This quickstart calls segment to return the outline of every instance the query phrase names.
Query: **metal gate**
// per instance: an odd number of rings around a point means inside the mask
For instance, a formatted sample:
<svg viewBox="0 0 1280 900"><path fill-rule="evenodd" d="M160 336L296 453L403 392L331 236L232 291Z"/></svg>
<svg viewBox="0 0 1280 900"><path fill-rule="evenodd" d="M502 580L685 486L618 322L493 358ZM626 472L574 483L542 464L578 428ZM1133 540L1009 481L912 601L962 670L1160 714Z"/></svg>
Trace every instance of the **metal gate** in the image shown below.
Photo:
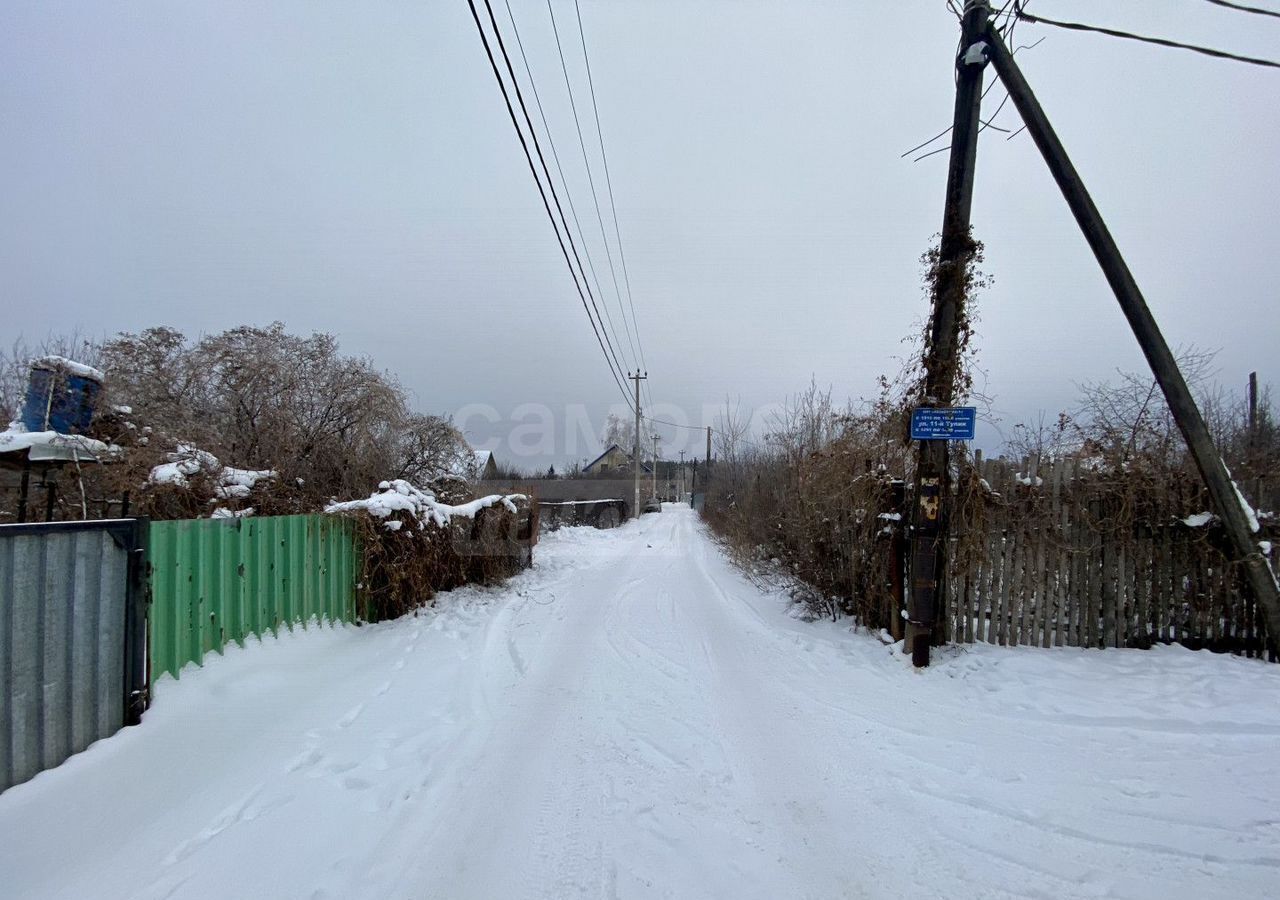
<svg viewBox="0 0 1280 900"><path fill-rule="evenodd" d="M129 724L137 724L146 705L146 615L145 572L146 520L120 520L9 525L0 528L0 791L27 780Z"/></svg>

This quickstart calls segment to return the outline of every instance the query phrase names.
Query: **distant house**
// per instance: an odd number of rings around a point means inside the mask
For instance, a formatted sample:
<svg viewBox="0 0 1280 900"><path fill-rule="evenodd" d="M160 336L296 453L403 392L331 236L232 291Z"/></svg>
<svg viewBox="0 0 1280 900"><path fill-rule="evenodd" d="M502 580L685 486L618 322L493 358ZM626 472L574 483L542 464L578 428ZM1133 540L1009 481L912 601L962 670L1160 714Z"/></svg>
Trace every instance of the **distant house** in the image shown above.
<svg viewBox="0 0 1280 900"><path fill-rule="evenodd" d="M492 451L469 448L459 451L450 463L443 477L471 481L497 479L499 475L498 467Z"/></svg>
<svg viewBox="0 0 1280 900"><path fill-rule="evenodd" d="M489 480L498 478L498 468L492 451L486 450L473 450L475 478L479 480Z"/></svg>
<svg viewBox="0 0 1280 900"><path fill-rule="evenodd" d="M614 443L595 459L586 465L583 470L583 475L613 475L620 476L629 474L634 471L633 456ZM641 471L647 474L652 471L651 466L641 460Z"/></svg>

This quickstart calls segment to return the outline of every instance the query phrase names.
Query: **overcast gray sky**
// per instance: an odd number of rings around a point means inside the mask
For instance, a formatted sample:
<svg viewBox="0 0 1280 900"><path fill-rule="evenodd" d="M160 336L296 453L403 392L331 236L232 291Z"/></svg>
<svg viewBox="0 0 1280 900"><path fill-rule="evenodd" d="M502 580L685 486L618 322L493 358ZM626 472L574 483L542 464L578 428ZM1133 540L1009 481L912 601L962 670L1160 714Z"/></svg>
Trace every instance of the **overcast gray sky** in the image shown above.
<svg viewBox="0 0 1280 900"><path fill-rule="evenodd" d="M565 437L564 409L585 409L597 427L618 397L569 278L463 0L412 2L9 2L0 5L0 286L4 340L75 329L96 334L168 324L192 334L279 319L295 332L326 331L400 377L424 411L451 413L490 405L503 421L467 416L474 440L505 436L533 402L555 411L557 446L527 461L590 457L596 448ZM580 0L641 336L658 410L700 424L704 406L734 394L748 408L779 401L814 378L844 399L871 395L877 374L897 368L902 338L926 312L917 260L940 225L946 153L914 165L899 154L950 124L956 21L940 0L885 3ZM1217 349L1220 380L1240 389L1250 368L1273 382L1280 228L1280 72L1023 23L1017 41L1047 40L1018 58L1111 227L1171 344ZM1001 427L1072 405L1077 382L1144 365L1131 334L1030 139L986 131L979 148L974 223L996 285L981 299L980 348ZM1031 11L1217 46L1252 55L1280 57L1280 21L1225 10L1202 1L1038 0ZM594 256L605 264L545 2L511 1ZM570 2L554 0L576 89L587 90ZM1009 103L996 123L1014 130L1021 124ZM988 114L1004 95L999 86L988 95Z"/></svg>

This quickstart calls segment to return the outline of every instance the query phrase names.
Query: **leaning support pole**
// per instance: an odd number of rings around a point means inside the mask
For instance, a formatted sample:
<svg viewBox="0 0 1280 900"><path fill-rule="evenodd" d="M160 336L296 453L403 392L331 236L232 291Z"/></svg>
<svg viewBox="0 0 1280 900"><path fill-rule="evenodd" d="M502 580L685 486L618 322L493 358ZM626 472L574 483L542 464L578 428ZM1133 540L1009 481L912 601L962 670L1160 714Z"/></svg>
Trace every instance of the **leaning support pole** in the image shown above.
<svg viewBox="0 0 1280 900"><path fill-rule="evenodd" d="M1160 330L1103 219L997 29L989 26L986 37L991 49L991 61L1060 188L1132 328L1189 449L1229 539L1235 561L1243 565L1246 580L1265 616L1271 653L1280 652L1280 591L1254 534L1254 524L1250 520L1241 497L1213 443L1212 438L1195 401Z"/></svg>

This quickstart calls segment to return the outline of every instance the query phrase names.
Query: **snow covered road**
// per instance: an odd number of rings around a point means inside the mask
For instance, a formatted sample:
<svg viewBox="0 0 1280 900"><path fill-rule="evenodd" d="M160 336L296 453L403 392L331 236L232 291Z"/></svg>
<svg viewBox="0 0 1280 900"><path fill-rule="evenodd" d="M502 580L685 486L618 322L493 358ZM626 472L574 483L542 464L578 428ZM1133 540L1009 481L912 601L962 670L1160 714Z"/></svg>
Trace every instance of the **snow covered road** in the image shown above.
<svg viewBox="0 0 1280 900"><path fill-rule="evenodd" d="M689 509L671 507L615 531L565 530L543 537L535 568L500 589L455 591L422 615L372 627L311 629L239 650L162 684L143 722L0 797L0 896L18 898L413 898L1276 897L1280 878L1280 667L1167 647L1151 653L980 648L945 655L922 674L875 640L830 623L805 623L785 615L785 603L752 587L723 559Z"/></svg>

